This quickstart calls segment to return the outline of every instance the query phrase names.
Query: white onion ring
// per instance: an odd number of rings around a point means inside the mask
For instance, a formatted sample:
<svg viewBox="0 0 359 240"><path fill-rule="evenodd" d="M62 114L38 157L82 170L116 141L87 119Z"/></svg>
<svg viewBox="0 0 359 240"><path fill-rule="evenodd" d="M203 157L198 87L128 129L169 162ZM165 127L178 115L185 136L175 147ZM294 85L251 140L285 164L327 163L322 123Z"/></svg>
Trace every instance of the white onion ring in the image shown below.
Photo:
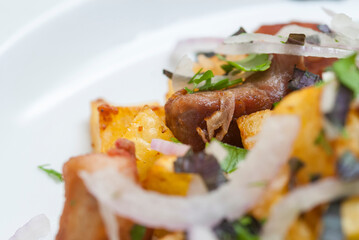
<svg viewBox="0 0 359 240"><path fill-rule="evenodd" d="M16 231L16 233L8 240L37 240L44 237L48 235L50 231L50 224L49 220L44 214L40 214L40 215L34 217L28 222L23 226Z"/></svg>
<svg viewBox="0 0 359 240"><path fill-rule="evenodd" d="M298 117L292 116L272 116L264 124L257 143L239 169L233 173L233 177L231 181L220 188L205 195L185 198L176 196L170 196L144 190L131 180L122 174L112 169L102 170L94 173L80 172L80 176L91 194L102 204L107 206L118 215L131 219L146 226L171 230L184 230L196 226L213 227L223 219L234 220L246 213L250 208L254 206L265 190L264 186L258 186L257 182L268 182L275 177L278 171L287 161L291 152L293 143L299 130L300 125Z"/></svg>
<svg viewBox="0 0 359 240"><path fill-rule="evenodd" d="M194 54L200 52L213 52L216 47L221 43L222 43L224 39L223 38L213 37L202 37L200 38L191 38L182 40L178 42L176 46L171 55L171 60L175 63L185 55L190 54Z"/></svg>
<svg viewBox="0 0 359 240"><path fill-rule="evenodd" d="M284 239L287 232L292 223L299 215L301 213L309 210L320 204L329 202L342 197L345 197L359 194L359 181L349 182L345 182L332 178L327 178L327 179L299 188L293 191L280 201L273 207L270 215L262 231L260 239L263 240L279 240Z"/></svg>
<svg viewBox="0 0 359 240"><path fill-rule="evenodd" d="M189 240L217 240L217 238L214 233L210 228L206 227L196 227L198 226L191 228L188 233L188 236Z"/></svg>
<svg viewBox="0 0 359 240"><path fill-rule="evenodd" d="M317 46L309 44L305 44L304 46L289 44L265 42L254 42L252 43L221 44L216 50L217 53L222 54L230 55L249 54L253 53L256 54L282 54L302 56L308 56L330 58L343 58L348 56L354 52L350 50L334 48Z"/></svg>
<svg viewBox="0 0 359 240"><path fill-rule="evenodd" d="M172 142L160 139L152 139L151 144L151 148L161 153L166 155L183 156L187 153L190 148L190 146L185 144L177 143Z"/></svg>

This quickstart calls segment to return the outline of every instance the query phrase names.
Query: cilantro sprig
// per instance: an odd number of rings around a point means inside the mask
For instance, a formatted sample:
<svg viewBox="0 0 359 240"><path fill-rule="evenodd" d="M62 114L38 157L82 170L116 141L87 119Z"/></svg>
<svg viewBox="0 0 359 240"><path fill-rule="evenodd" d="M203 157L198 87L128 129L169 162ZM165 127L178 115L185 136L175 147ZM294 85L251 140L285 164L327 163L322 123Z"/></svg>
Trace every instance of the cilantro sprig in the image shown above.
<svg viewBox="0 0 359 240"><path fill-rule="evenodd" d="M57 182L61 182L63 181L63 177L62 174L55 170L53 169L47 168L45 167L50 165L49 164L46 164L38 166L39 169L44 172L55 181Z"/></svg>
<svg viewBox="0 0 359 240"><path fill-rule="evenodd" d="M357 66L356 65L356 59L357 53L355 53L350 56L346 58L341 59L337 61L333 64L333 69L339 80L342 84L348 88L353 91L354 94L357 98L359 95L359 70Z"/></svg>
<svg viewBox="0 0 359 240"><path fill-rule="evenodd" d="M144 237L146 233L146 227L139 225L135 224L131 229L130 232L131 240L142 240Z"/></svg>
<svg viewBox="0 0 359 240"><path fill-rule="evenodd" d="M189 89L188 87L185 87L185 90L190 94L201 91L208 91L219 90L231 87L244 81L241 79L236 79L231 81L227 78L221 80L217 82L212 82L212 79L214 76L213 72L210 70L207 71L202 74L199 73L204 69L202 67L190 80L188 83L193 85L193 89ZM199 85L204 82L204 84L200 86Z"/></svg>
<svg viewBox="0 0 359 240"><path fill-rule="evenodd" d="M212 141L215 141L219 143L227 152L228 153L226 157L221 163L221 167L222 171L227 172L225 173L230 173L236 170L239 162L245 159L248 150L231 145L221 142L215 139L212 139Z"/></svg>
<svg viewBox="0 0 359 240"><path fill-rule="evenodd" d="M244 59L237 61L230 61L228 60L224 57L220 55L216 55L219 59L227 62L227 64L222 65L221 68L227 73L233 70L234 69L247 72L252 71L263 71L267 70L270 66L271 62L270 58L268 54L250 54Z"/></svg>

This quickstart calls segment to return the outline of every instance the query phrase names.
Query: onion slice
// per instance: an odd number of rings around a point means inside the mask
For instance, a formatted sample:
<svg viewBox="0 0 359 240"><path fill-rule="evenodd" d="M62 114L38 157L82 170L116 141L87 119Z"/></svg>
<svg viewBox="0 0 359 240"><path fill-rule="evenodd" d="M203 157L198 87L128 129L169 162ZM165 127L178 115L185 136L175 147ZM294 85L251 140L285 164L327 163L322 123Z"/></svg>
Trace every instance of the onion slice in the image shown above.
<svg viewBox="0 0 359 240"><path fill-rule="evenodd" d="M213 231L210 228L206 227L193 227L193 228L189 230L188 236L189 240L217 240L217 238Z"/></svg>
<svg viewBox="0 0 359 240"><path fill-rule="evenodd" d="M180 143L176 143L160 139L152 139L151 143L151 147L152 149L157 151L166 155L183 156L187 153L190 148L190 146L185 144Z"/></svg>
<svg viewBox="0 0 359 240"><path fill-rule="evenodd" d="M213 37L202 37L200 38L191 38L182 40L178 42L176 46L171 55L171 60L175 63L185 55L190 54L195 54L201 52L213 52L216 47L221 43L222 43L224 39L223 38Z"/></svg>
<svg viewBox="0 0 359 240"><path fill-rule="evenodd" d="M16 231L16 233L8 240L37 240L44 237L48 235L50 231L50 224L49 220L44 214L40 214L40 215L34 217L28 222L23 226Z"/></svg>
<svg viewBox="0 0 359 240"><path fill-rule="evenodd" d="M293 143L299 130L300 123L297 116L271 116L264 124L257 143L239 169L233 173L232 181L205 195L189 197L170 196L145 190L122 174L112 169L108 169L92 173L80 172L80 175L89 191L100 203L105 205L117 214L149 227L164 228L171 230L183 230L190 229L195 226L213 227L223 219L234 220L246 213L259 199L265 190L265 186L257 183L268 182L275 177L278 171L287 161L291 152Z"/></svg>
<svg viewBox="0 0 359 240"><path fill-rule="evenodd" d="M296 189L289 194L272 208L272 211L262 231L260 239L265 240L279 240L284 239L287 232L293 221L298 217L300 213L307 211L320 204L328 202L342 197L346 197L359 194L359 181L347 182L332 178L327 178L327 179Z"/></svg>

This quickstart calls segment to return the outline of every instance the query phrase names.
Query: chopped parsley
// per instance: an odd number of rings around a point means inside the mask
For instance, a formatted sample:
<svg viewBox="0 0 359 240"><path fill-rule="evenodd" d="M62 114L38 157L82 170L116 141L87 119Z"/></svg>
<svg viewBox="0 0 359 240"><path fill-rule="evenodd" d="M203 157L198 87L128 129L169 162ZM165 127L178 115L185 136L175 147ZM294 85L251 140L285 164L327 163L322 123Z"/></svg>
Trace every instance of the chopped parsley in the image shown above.
<svg viewBox="0 0 359 240"><path fill-rule="evenodd" d="M236 170L237 168L238 162L244 160L248 151L248 150L234 146L224 143L221 142L214 139L211 141L216 141L221 144L222 147L225 148L228 153L226 158L221 162L221 167L224 172L229 173L230 173Z"/></svg>
<svg viewBox="0 0 359 240"><path fill-rule="evenodd" d="M210 70L207 71L202 74L199 73L204 69L201 68L190 80L188 83L194 85L193 89L189 89L188 87L185 87L185 90L190 94L201 91L208 91L219 90L231 87L238 84L243 82L243 80L241 79L236 79L231 81L227 78L220 80L214 83L213 84L212 79L214 76L213 72ZM204 84L200 86L199 85L204 82Z"/></svg>
<svg viewBox="0 0 359 240"><path fill-rule="evenodd" d="M324 132L324 130L321 130L318 135L315 141L315 144L321 146L329 156L330 155L334 152L333 151L330 144L326 138Z"/></svg>
<svg viewBox="0 0 359 240"><path fill-rule="evenodd" d="M173 137L171 137L170 140L175 143L181 143L177 138Z"/></svg>
<svg viewBox="0 0 359 240"><path fill-rule="evenodd" d="M237 61L230 61L226 60L223 56L220 55L216 55L219 59L227 62L227 64L221 66L223 70L224 69L227 73L230 70L236 69L238 70L247 72L252 71L263 71L267 70L270 66L271 62L270 58L268 54L250 54L244 59Z"/></svg>
<svg viewBox="0 0 359 240"><path fill-rule="evenodd" d="M41 165L37 167L44 172L55 181L57 182L61 182L63 181L63 177L62 174L57 171L53 169L46 168L44 168L50 164L44 164L46 165Z"/></svg>
<svg viewBox="0 0 359 240"><path fill-rule="evenodd" d="M132 240L142 240L144 237L146 233L146 227L139 225L135 224L131 229L130 233L131 239Z"/></svg>
<svg viewBox="0 0 359 240"><path fill-rule="evenodd" d="M289 44L299 45L303 46L305 42L306 36L305 34L300 34L290 33L286 42L284 43Z"/></svg>
<svg viewBox="0 0 359 240"><path fill-rule="evenodd" d="M356 59L357 53L354 54L346 58L341 59L337 61L333 64L333 69L339 80L343 85L350 89L354 93L355 97L359 96L359 70L357 66L356 65Z"/></svg>

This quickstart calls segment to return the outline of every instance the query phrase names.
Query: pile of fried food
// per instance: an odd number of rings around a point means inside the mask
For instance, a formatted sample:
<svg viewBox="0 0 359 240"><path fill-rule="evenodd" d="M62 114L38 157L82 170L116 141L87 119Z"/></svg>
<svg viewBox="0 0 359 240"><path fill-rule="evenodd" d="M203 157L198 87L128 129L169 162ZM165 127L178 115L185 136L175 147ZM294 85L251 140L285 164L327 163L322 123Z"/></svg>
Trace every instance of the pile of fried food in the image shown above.
<svg viewBox="0 0 359 240"><path fill-rule="evenodd" d="M287 25L262 26L254 36L241 31L223 44L220 54L197 54L197 62L190 66L188 80L181 70L173 72L164 71L169 78L169 90L165 107L155 103L142 106L114 106L102 100L92 101L91 132L94 153L72 158L64 164L63 172L66 194L66 200L57 236L57 240L82 239L90 240L109 239L159 239L163 240L202 239L238 239L242 240L269 239L297 240L302 239L359 239L359 71L356 65L356 54L335 57L328 49L328 56L322 57L315 54L315 49L328 47L317 42L334 35L333 30L321 31L325 25L293 23ZM282 30L285 26L290 27L291 36L282 35L284 48L294 52L300 48L310 54L283 53L280 46L269 55L263 46L256 55L247 55L236 47L230 56L229 49L245 39L254 45L258 41L265 45L278 44L268 37ZM308 33L311 29L322 36L309 38ZM305 28L305 35L297 33Z"/></svg>

